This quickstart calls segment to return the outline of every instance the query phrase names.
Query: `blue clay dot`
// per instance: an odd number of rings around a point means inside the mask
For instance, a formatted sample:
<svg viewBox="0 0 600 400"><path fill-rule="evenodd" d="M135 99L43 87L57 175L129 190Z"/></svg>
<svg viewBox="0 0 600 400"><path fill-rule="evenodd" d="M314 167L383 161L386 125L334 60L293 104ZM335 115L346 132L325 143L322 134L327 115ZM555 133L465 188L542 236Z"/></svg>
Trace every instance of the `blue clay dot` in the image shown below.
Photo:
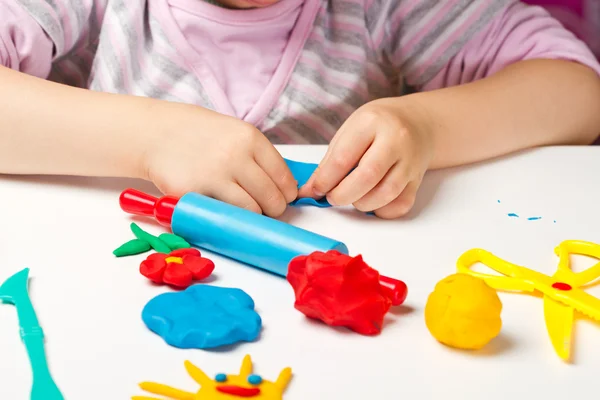
<svg viewBox="0 0 600 400"><path fill-rule="evenodd" d="M220 382L224 382L228 379L227 378L226 374L220 373L215 376L215 381Z"/></svg>
<svg viewBox="0 0 600 400"><path fill-rule="evenodd" d="M261 376L257 375L249 375L247 379L250 384L257 385L261 383L262 381L262 380Z"/></svg>

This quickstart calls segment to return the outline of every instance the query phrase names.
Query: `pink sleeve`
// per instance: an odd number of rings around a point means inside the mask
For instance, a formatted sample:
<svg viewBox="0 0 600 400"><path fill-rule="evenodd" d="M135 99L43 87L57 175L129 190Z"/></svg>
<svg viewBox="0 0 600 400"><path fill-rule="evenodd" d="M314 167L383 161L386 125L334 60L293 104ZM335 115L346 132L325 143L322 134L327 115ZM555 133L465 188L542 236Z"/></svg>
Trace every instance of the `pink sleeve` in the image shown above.
<svg viewBox="0 0 600 400"><path fill-rule="evenodd" d="M529 6L517 1L508 7L489 24L485 30L480 33L467 43L434 78L418 89L423 90L432 90L466 83L486 77L513 63L524 60L535 59L561 59L580 63L588 66L600 75L600 65L595 57L588 47L572 33L566 29L543 8L535 6Z"/></svg>
<svg viewBox="0 0 600 400"><path fill-rule="evenodd" d="M27 12L12 0L0 0L0 45L0 64L6 67L38 77L47 78L50 71L52 61L53 43L40 26Z"/></svg>

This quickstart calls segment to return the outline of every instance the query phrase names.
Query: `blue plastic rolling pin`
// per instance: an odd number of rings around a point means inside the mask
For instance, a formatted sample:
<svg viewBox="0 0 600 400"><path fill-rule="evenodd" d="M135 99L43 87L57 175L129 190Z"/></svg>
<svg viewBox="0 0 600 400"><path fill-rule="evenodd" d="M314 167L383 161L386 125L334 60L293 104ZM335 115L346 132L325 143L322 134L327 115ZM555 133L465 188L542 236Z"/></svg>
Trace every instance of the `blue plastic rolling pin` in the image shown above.
<svg viewBox="0 0 600 400"><path fill-rule="evenodd" d="M243 263L286 277L290 261L297 256L309 254L316 251L336 250L344 254L348 254L347 246L341 242L294 226L287 223L192 192L186 194L180 198L168 196L158 198L133 189L127 189L120 195L120 207L127 213L152 217L165 226L170 226L173 233L183 238L192 245L230 258Z"/></svg>

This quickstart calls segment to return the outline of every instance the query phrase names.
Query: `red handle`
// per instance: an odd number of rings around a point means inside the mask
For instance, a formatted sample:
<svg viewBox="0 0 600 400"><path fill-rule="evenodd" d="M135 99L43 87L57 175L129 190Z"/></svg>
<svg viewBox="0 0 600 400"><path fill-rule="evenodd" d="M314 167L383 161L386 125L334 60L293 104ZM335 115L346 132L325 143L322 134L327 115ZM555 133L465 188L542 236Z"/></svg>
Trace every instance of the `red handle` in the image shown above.
<svg viewBox="0 0 600 400"><path fill-rule="evenodd" d="M392 300L392 305L397 306L402 304L405 300L407 296L407 285L402 281L392 278L386 276L380 275L380 279L379 281L381 285L387 293L388 297Z"/></svg>
<svg viewBox="0 0 600 400"><path fill-rule="evenodd" d="M153 196L134 189L126 189L121 194L119 200L120 205L123 211L131 214L154 217L159 223L166 226L170 226L171 224L172 215L179 199L172 196L166 196L159 198Z"/></svg>

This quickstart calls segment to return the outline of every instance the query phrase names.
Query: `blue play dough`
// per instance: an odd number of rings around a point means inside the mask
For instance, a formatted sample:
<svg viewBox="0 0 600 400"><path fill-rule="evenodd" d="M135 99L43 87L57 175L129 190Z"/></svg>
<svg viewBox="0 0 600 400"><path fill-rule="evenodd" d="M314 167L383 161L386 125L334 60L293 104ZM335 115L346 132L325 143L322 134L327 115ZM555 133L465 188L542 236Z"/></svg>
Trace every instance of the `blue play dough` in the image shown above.
<svg viewBox="0 0 600 400"><path fill-rule="evenodd" d="M318 164L306 163L285 159L284 159L298 184L298 188L304 185L312 175L318 166ZM311 198L298 198L289 204L293 206L298 205L310 205L322 208L331 207L331 204L324 198L318 200ZM365 214L375 216L374 212L369 212Z"/></svg>
<svg viewBox="0 0 600 400"><path fill-rule="evenodd" d="M259 335L262 324L261 317L254 311L254 302L250 296L241 289L220 287L202 284L189 286L185 291L164 293L153 298L147 303L142 312L142 318L147 327L152 331L163 338L167 344L180 348L197 348L201 349L214 348L232 344L243 341L249 342L255 340Z"/></svg>
<svg viewBox="0 0 600 400"><path fill-rule="evenodd" d="M298 184L298 188L304 185L312 175L319 164L306 163L284 159ZM298 205L313 205L322 208L331 207L326 198L318 199L318 200L311 198L298 198L289 204L293 206Z"/></svg>

